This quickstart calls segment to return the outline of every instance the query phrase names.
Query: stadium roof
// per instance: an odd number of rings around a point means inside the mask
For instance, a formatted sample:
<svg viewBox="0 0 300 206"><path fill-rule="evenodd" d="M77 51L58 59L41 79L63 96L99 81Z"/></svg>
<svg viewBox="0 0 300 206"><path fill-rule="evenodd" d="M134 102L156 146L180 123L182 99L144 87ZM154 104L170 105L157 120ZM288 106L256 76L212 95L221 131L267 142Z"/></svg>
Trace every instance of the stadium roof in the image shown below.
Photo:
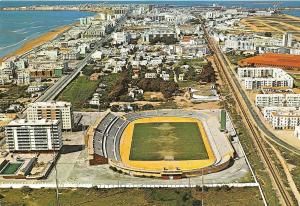
<svg viewBox="0 0 300 206"><path fill-rule="evenodd" d="M285 68L300 68L300 55L280 54L268 53L266 54L257 56L243 59L238 62L239 65L242 66L247 66L251 65L260 66L271 66Z"/></svg>

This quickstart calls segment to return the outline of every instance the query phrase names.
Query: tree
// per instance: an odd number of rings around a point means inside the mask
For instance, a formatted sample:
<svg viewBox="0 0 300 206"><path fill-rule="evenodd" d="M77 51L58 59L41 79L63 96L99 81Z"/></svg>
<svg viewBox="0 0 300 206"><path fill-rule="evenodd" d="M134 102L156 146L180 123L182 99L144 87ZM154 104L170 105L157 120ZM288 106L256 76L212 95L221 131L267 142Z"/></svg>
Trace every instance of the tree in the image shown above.
<svg viewBox="0 0 300 206"><path fill-rule="evenodd" d="M161 92L162 92L165 98L170 98L174 92L178 90L178 84L174 82L167 82L159 78L155 79L142 79L137 83L138 87L144 90L144 91Z"/></svg>
<svg viewBox="0 0 300 206"><path fill-rule="evenodd" d="M112 88L113 88L109 94L108 95L108 99L111 101L118 101L120 97L121 96L125 94L127 92L128 86L129 81L128 74L125 70L124 72L122 72L118 80Z"/></svg>
<svg viewBox="0 0 300 206"><path fill-rule="evenodd" d="M120 102L121 101L128 102L133 102L134 100L131 96L125 95L123 95L119 97Z"/></svg>
<svg viewBox="0 0 300 206"><path fill-rule="evenodd" d="M110 109L111 109L112 112L118 112L120 108L119 109L119 105L112 105Z"/></svg>
<svg viewBox="0 0 300 206"><path fill-rule="evenodd" d="M146 104L142 106L142 109L145 110L151 110L155 107L151 104Z"/></svg>

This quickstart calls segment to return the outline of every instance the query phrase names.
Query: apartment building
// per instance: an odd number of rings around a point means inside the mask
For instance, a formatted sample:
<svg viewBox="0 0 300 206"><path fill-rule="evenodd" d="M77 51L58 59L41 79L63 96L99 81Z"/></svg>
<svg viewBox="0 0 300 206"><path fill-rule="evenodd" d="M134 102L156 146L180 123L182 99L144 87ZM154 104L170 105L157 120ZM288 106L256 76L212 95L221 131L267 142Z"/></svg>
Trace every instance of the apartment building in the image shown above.
<svg viewBox="0 0 300 206"><path fill-rule="evenodd" d="M257 107L263 108L264 107L285 107L283 106L292 107L300 107L300 94L279 94L273 93L275 94L257 94L256 97L255 103Z"/></svg>
<svg viewBox="0 0 300 206"><path fill-rule="evenodd" d="M115 44L119 44L128 43L130 40L130 35L129 33L121 32L116 32L112 34L112 39L113 37L112 43Z"/></svg>
<svg viewBox="0 0 300 206"><path fill-rule="evenodd" d="M50 102L37 102L29 104L27 111L27 119L31 121L34 121L42 119L53 120L60 120L62 124L62 129L65 130L72 130L73 126L73 115L71 103L67 102L58 102L52 101Z"/></svg>
<svg viewBox="0 0 300 206"><path fill-rule="evenodd" d="M60 121L58 120L48 120L44 119L35 121L28 121L24 119L19 119L10 122L5 128L5 132L6 134L8 147L9 151L39 151L60 150L62 146L62 137Z"/></svg>
<svg viewBox="0 0 300 206"><path fill-rule="evenodd" d="M262 111L265 119L269 122L274 129L294 129L295 127L300 125L300 111L298 108L294 107L264 107Z"/></svg>
<svg viewBox="0 0 300 206"><path fill-rule="evenodd" d="M83 33L82 37L85 38L99 38L104 36L106 32L106 28L107 27L98 25L94 25L90 27Z"/></svg>
<svg viewBox="0 0 300 206"><path fill-rule="evenodd" d="M293 88L293 78L283 70L279 68L267 67L246 67L244 68L238 68L237 73L238 77L244 86L246 90L253 90L260 89L264 87L284 87Z"/></svg>
<svg viewBox="0 0 300 206"><path fill-rule="evenodd" d="M175 39L177 39L177 35L174 30L168 29L154 29L152 30L146 31L146 32L142 34L142 38L143 42L150 42L156 38L161 38L165 37Z"/></svg>
<svg viewBox="0 0 300 206"><path fill-rule="evenodd" d="M294 135L299 139L300 139L300 126L296 126L294 131Z"/></svg>

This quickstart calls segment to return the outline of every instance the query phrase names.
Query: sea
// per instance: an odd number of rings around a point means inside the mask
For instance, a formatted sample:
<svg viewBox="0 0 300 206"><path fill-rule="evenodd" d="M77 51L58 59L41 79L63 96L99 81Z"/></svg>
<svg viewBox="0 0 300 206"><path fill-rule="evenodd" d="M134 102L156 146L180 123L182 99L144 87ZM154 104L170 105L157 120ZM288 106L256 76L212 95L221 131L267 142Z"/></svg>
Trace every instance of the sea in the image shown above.
<svg viewBox="0 0 300 206"><path fill-rule="evenodd" d="M0 57L7 55L7 54L16 50L22 46L25 42L33 39L55 28L73 23L77 21L82 17L92 16L96 14L91 12L69 11L0 11Z"/></svg>
<svg viewBox="0 0 300 206"><path fill-rule="evenodd" d="M92 16L96 14L91 12L71 11L0 11L0 58L11 52L19 48L27 41L35 38L57 27L73 23L77 21L82 17ZM113 0L109 1L14 1L16 0L4 1L0 0L0 7L17 7L39 5L67 5L90 4L100 4L104 5L109 4L147 4L170 5L181 7L186 6L208 6L214 4L231 8L237 7L252 8L274 8L274 1L211 1L193 1L189 0L183 1L138 1L117 1ZM281 1L277 3L279 7L300 7L300 1ZM300 10L291 10L283 12L290 15L300 16Z"/></svg>

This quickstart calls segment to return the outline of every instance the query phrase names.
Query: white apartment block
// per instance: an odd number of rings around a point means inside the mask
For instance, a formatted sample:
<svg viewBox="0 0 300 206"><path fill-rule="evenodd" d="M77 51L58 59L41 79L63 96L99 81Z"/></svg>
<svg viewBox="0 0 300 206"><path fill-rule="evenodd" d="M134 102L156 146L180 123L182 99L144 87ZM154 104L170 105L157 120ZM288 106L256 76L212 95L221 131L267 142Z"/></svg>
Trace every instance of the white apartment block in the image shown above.
<svg viewBox="0 0 300 206"><path fill-rule="evenodd" d="M62 129L65 130L71 130L73 126L73 115L71 103L67 102L58 102L52 101L50 102L40 102L30 103L27 110L27 119L30 121L34 121L42 119L55 120L60 120L62 124Z"/></svg>
<svg viewBox="0 0 300 206"><path fill-rule="evenodd" d="M127 43L130 39L130 34L123 32L116 32L112 34L112 39L113 37L112 43L115 44L120 44Z"/></svg>
<svg viewBox="0 0 300 206"><path fill-rule="evenodd" d="M238 68L237 73L238 77L242 83L244 85L245 89L250 90L260 89L264 87L284 87L293 88L293 78L283 70L279 68L267 67L247 67L243 68Z"/></svg>
<svg viewBox="0 0 300 206"><path fill-rule="evenodd" d="M269 122L274 129L294 129L295 127L300 125L300 110L295 107L264 107L262 111L265 119Z"/></svg>
<svg viewBox="0 0 300 206"><path fill-rule="evenodd" d="M30 71L28 70L20 70L18 71L17 72L17 76L16 81L17 85L26 85L30 84Z"/></svg>
<svg viewBox="0 0 300 206"><path fill-rule="evenodd" d="M256 97L255 103L257 107L263 108L264 107L281 107L285 106L290 107L300 107L300 94L279 94L273 93L275 94L257 94Z"/></svg>
<svg viewBox="0 0 300 206"><path fill-rule="evenodd" d="M166 37L171 38L177 38L177 33L176 35L175 31L171 30L166 30L168 29L163 30L162 28L162 30L158 30L154 29L155 30L146 31L146 32L142 34L142 38L143 42L151 42L153 39L158 38Z"/></svg>
<svg viewBox="0 0 300 206"><path fill-rule="evenodd" d="M10 122L5 128L5 132L6 134L9 151L43 151L56 150L60 150L62 146L62 136L60 122L59 120L53 120L49 121L44 119L35 121L27 121L24 119L20 119Z"/></svg>
<svg viewBox="0 0 300 206"><path fill-rule="evenodd" d="M299 139L300 139L300 126L296 126L294 131L294 135Z"/></svg>
<svg viewBox="0 0 300 206"><path fill-rule="evenodd" d="M252 39L240 38L232 38L225 40L225 46L223 46L227 49L230 49L244 51L251 50L255 50L255 45Z"/></svg>

